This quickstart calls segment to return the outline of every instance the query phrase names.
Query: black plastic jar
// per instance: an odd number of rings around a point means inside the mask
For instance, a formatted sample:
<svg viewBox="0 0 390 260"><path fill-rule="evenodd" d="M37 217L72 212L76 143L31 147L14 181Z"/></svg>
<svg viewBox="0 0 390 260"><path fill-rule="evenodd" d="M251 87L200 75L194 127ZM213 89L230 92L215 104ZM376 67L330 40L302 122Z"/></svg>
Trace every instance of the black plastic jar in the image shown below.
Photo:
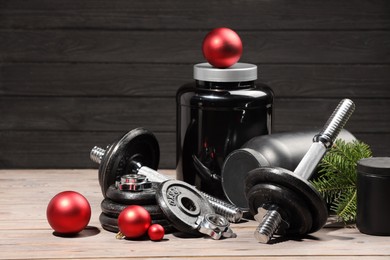
<svg viewBox="0 0 390 260"><path fill-rule="evenodd" d="M257 66L252 64L238 63L226 69L213 68L208 62L194 65L194 76L195 82L182 86L178 91L176 96L177 100L177 178L195 186L199 189L217 197L224 198L221 183L221 170L225 157L234 150L239 148L247 141L256 136L270 134L272 117L273 93L267 85L255 83L257 76Z"/></svg>
<svg viewBox="0 0 390 260"><path fill-rule="evenodd" d="M357 164L357 217L356 224L360 232L367 234L373 235L390 236L390 205L389 201L390 193L390 157L373 157L359 160Z"/></svg>

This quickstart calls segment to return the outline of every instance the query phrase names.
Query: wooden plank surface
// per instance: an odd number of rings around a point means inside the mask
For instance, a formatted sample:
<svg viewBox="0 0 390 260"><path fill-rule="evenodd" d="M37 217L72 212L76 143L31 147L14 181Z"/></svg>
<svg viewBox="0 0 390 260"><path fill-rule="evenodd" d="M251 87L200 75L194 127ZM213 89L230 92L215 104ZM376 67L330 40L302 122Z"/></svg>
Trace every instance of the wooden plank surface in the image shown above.
<svg viewBox="0 0 390 260"><path fill-rule="evenodd" d="M0 124L0 130L12 130L17 131L26 130L87 131L123 131L143 126L153 131L164 131L174 132L176 128L176 106L174 98L119 98L73 97L69 98L59 97L40 98L34 97L0 97L0 113L2 117ZM344 97L328 99L313 99L297 98L291 99L275 98L274 111L274 131L291 131L309 128L321 128L334 110L339 102ZM377 98L379 99L353 99L357 108L347 126L352 131L369 133L376 132L389 132L390 122L390 111L388 107L388 99Z"/></svg>
<svg viewBox="0 0 390 260"><path fill-rule="evenodd" d="M95 167L88 157L90 149L95 145L105 146L111 143L124 133L136 127L143 126L155 133L160 143L161 153L161 160L160 167L176 168L175 142L175 106L173 98L100 98L78 97L66 98L48 97L44 99L33 97L18 98L10 97L0 98L0 113L2 117L0 124L0 141L3 147L0 151L0 167L6 168L11 165L16 168L67 168L71 165L80 168L86 168ZM358 107L345 128L350 131L358 138L372 146L375 156L388 156L390 139L390 112L387 99L354 99ZM297 99L276 99L274 113L274 133L286 131L297 131L307 129L321 129L340 99Z"/></svg>
<svg viewBox="0 0 390 260"><path fill-rule="evenodd" d="M65 169L72 165L82 168L95 168L99 167L89 159L89 154L92 147L97 145L103 148L115 140L125 132L89 132L27 131L0 131L0 138L2 146L0 150L0 168L7 168L11 164L15 168L60 168ZM176 168L176 138L175 133L154 132L160 144L160 162L159 167L172 168ZM390 133L352 133L359 139L370 145L373 151L374 156L389 156Z"/></svg>
<svg viewBox="0 0 390 260"><path fill-rule="evenodd" d="M201 43L207 31L135 31L57 30L13 30L1 29L0 34L0 60L7 62L117 62L156 63L187 63L191 61L195 63L203 61L201 50ZM319 31L240 31L241 40L246 44L241 61L256 63L264 63L335 64L361 63L374 64L383 64L390 63L389 47L390 41L390 31L385 30L359 31Z"/></svg>
<svg viewBox="0 0 390 260"><path fill-rule="evenodd" d="M65 2L52 0L3 0L0 4L0 144L8 149L0 150L0 168L94 167L85 155L96 139L110 143L117 135L136 127L143 126L164 137L159 140L162 147L160 167L175 167L175 110L174 97L178 87L192 80L192 65L204 61L201 51L201 43L205 35L215 27L227 26L237 31L244 42L244 52L241 61L259 65L259 80L271 86L275 93L274 132L291 131L322 126L327 117L326 111L332 111L339 99L347 97L357 102L357 109L346 128L370 144L377 154L389 156L390 70L390 6L387 0L352 0L348 1L266 0L167 1L87 0L83 1L71 0Z"/></svg>
<svg viewBox="0 0 390 260"><path fill-rule="evenodd" d="M390 29L390 19L388 15L390 8L386 0L358 0L340 1L336 0L320 1L313 1L297 0L293 2L286 0L264 0L228 1L224 0L210 1L205 0L191 1L177 1L163 2L155 0L147 1L135 1L117 0L113 3L102 0L86 1L69 0L65 2L45 0L2 0L0 4L0 14L3 18L0 28L49 28L128 29L211 29L222 25L242 30L296 29Z"/></svg>
<svg viewBox="0 0 390 260"><path fill-rule="evenodd" d="M174 97L178 88L184 84L192 81L193 64L156 64L78 63L74 64L62 63L0 63L0 76L1 80L0 91L0 96L48 97L53 96L76 97ZM306 65L291 64L287 65L260 63L258 67L259 81L271 86L277 98L290 97L324 98L346 96L353 98L390 98L390 65L322 65L318 64Z"/></svg>
<svg viewBox="0 0 390 260"><path fill-rule="evenodd" d="M105 148L121 136L128 131L123 129L123 131L111 132L100 131L96 132L85 132L75 131L71 132L63 131L0 131L0 138L2 146L0 150L0 168L5 168L9 165L14 165L15 168L26 168L26 164L31 168L69 168L69 165L75 165L79 168L97 168L98 166L90 160L89 153L94 146ZM159 167L172 168L176 168L176 137L174 133L154 132L160 147L160 162Z"/></svg>
<svg viewBox="0 0 390 260"><path fill-rule="evenodd" d="M388 259L390 255L390 237L371 236L362 234L355 228L325 228L304 238L290 240L280 239L273 244L267 245L257 243L253 237L253 232L258 223L252 220L247 220L237 224L232 224L232 228L239 235L236 239L214 240L206 238L185 238L177 234L167 234L162 242L154 242L147 240L116 240L114 234L101 229L98 219L102 197L98 183L96 170L0 170L0 259L116 259L120 258L155 259L258 259L262 257L266 259L347 259ZM92 216L88 228L75 237L69 238L54 236L50 227L46 221L46 208L49 201L55 194L65 190L74 190L80 192L89 200L92 210ZM162 171L173 177L174 171Z"/></svg>

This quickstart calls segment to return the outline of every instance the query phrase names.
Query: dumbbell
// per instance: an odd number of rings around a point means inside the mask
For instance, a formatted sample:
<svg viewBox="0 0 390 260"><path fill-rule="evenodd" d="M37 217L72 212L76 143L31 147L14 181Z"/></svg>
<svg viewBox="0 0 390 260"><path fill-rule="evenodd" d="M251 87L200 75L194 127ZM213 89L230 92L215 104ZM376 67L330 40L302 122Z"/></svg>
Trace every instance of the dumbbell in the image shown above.
<svg viewBox="0 0 390 260"><path fill-rule="evenodd" d="M354 103L348 99L344 99L339 104L325 125L322 131L313 138L313 143L296 168L294 172L278 167L260 167L249 172L245 181L246 189L246 195L251 212L260 223L255 232L255 238L262 243L268 243L275 233L282 235L302 235L314 232L320 229L326 222L328 215L326 202L319 193L307 180L310 178L320 161L331 146L355 109Z"/></svg>
<svg viewBox="0 0 390 260"><path fill-rule="evenodd" d="M112 144L108 146L106 150L96 146L91 150L90 155L91 160L99 164L99 181L103 195L106 199L106 192L111 185L114 184L117 178L129 173L145 175L150 181L158 182L162 182L170 179L156 171L159 161L159 145L157 140L153 133L143 128L137 128L128 132ZM231 222L237 222L241 220L243 214L241 210L233 205L211 196L205 193L201 192L204 197L208 200L213 207L216 213L221 215Z"/></svg>
<svg viewBox="0 0 390 260"><path fill-rule="evenodd" d="M227 156L223 164L221 173L222 179L222 187L225 195L229 202L230 202L244 211L249 211L248 203L245 194L245 179L248 172L256 168L267 166L275 166L294 171L310 147L312 143L313 136L317 134L320 129L308 130L293 132L274 133L269 135L263 135L255 137L246 142L240 149L236 149ZM337 138L349 142L357 139L351 133L342 128ZM315 174L319 173L317 168Z"/></svg>

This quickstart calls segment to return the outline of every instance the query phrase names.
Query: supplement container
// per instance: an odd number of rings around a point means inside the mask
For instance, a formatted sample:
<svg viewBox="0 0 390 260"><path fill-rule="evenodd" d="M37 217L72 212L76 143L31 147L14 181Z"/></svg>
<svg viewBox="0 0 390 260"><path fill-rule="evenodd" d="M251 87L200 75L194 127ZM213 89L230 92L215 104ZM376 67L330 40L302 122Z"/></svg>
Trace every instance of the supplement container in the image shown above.
<svg viewBox="0 0 390 260"><path fill-rule="evenodd" d="M239 148L247 141L255 136L271 134L273 94L272 90L264 84L255 83L257 76L257 66L252 64L238 63L226 69L218 69L207 63L194 64L194 76L195 82L182 86L178 91L176 96L177 104L177 178L195 186L201 190L217 197L224 198L221 183L221 170L225 157L234 150Z"/></svg>
<svg viewBox="0 0 390 260"><path fill-rule="evenodd" d="M371 158L360 159L357 166L357 227L361 233L373 235L390 235L390 205L389 201L390 195L390 157L375 157Z"/></svg>

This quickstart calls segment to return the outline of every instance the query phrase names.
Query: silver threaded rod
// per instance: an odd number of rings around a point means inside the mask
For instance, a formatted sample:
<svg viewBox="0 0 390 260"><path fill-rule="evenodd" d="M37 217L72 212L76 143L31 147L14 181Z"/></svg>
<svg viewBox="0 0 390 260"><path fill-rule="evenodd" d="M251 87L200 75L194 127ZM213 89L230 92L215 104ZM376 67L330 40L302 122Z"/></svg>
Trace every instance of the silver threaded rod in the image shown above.
<svg viewBox="0 0 390 260"><path fill-rule="evenodd" d="M100 164L105 153L105 150L99 147L95 146L96 147L93 147L90 153L90 159L94 162L98 164Z"/></svg>
<svg viewBox="0 0 390 260"><path fill-rule="evenodd" d="M257 241L261 243L268 243L271 238L276 231L282 221L282 220L281 216L277 210L278 209L271 209L273 210L268 210L267 212L261 221L260 225L255 229L254 235Z"/></svg>
<svg viewBox="0 0 390 260"><path fill-rule="evenodd" d="M244 213L237 207L233 205L223 201L208 194L201 191L198 191L207 199L214 209L216 213L223 216L230 222L236 223L240 221ZM161 182L165 181L170 179L168 177L154 170L147 167L141 167L138 171L138 173L146 176L150 181Z"/></svg>
<svg viewBox="0 0 390 260"><path fill-rule="evenodd" d="M329 149L333 144L340 132L343 128L354 111L355 109L355 105L353 101L349 99L343 99L338 105L331 116L326 123L322 130L316 138L323 142ZM324 142L327 139L328 143Z"/></svg>
<svg viewBox="0 0 390 260"><path fill-rule="evenodd" d="M327 151L333 144L338 135L352 114L355 108L355 105L351 99L342 99L326 123L322 131L314 137L313 143L298 165L294 172L294 174L299 176L307 181L311 177L316 167ZM282 219L277 211L278 210L268 210L259 226L256 228L255 237L260 243L268 243L277 229L281 225ZM271 206L277 208L276 204Z"/></svg>
<svg viewBox="0 0 390 260"><path fill-rule="evenodd" d="M313 143L296 168L294 174L301 177L306 180L310 179L316 168L318 164L326 153L328 149L332 146L338 135L343 128L355 109L355 105L352 100L348 99L342 99L326 123L324 127L320 133L313 138Z"/></svg>
<svg viewBox="0 0 390 260"><path fill-rule="evenodd" d="M223 216L230 222L236 223L240 221L243 215L243 212L237 207L233 205L216 198L208 194L201 191L199 192L207 199L214 209L216 213Z"/></svg>
<svg viewBox="0 0 390 260"><path fill-rule="evenodd" d="M240 209L233 205L214 197L210 195L200 191L200 192L209 202L213 207L216 213L223 216L230 222L236 223L240 221L243 215L243 213ZM151 181L158 182L162 182L170 179L168 177L148 167L139 165L138 174L144 175ZM106 150L96 146L92 148L90 155L90 159L96 163L100 164L102 160Z"/></svg>

